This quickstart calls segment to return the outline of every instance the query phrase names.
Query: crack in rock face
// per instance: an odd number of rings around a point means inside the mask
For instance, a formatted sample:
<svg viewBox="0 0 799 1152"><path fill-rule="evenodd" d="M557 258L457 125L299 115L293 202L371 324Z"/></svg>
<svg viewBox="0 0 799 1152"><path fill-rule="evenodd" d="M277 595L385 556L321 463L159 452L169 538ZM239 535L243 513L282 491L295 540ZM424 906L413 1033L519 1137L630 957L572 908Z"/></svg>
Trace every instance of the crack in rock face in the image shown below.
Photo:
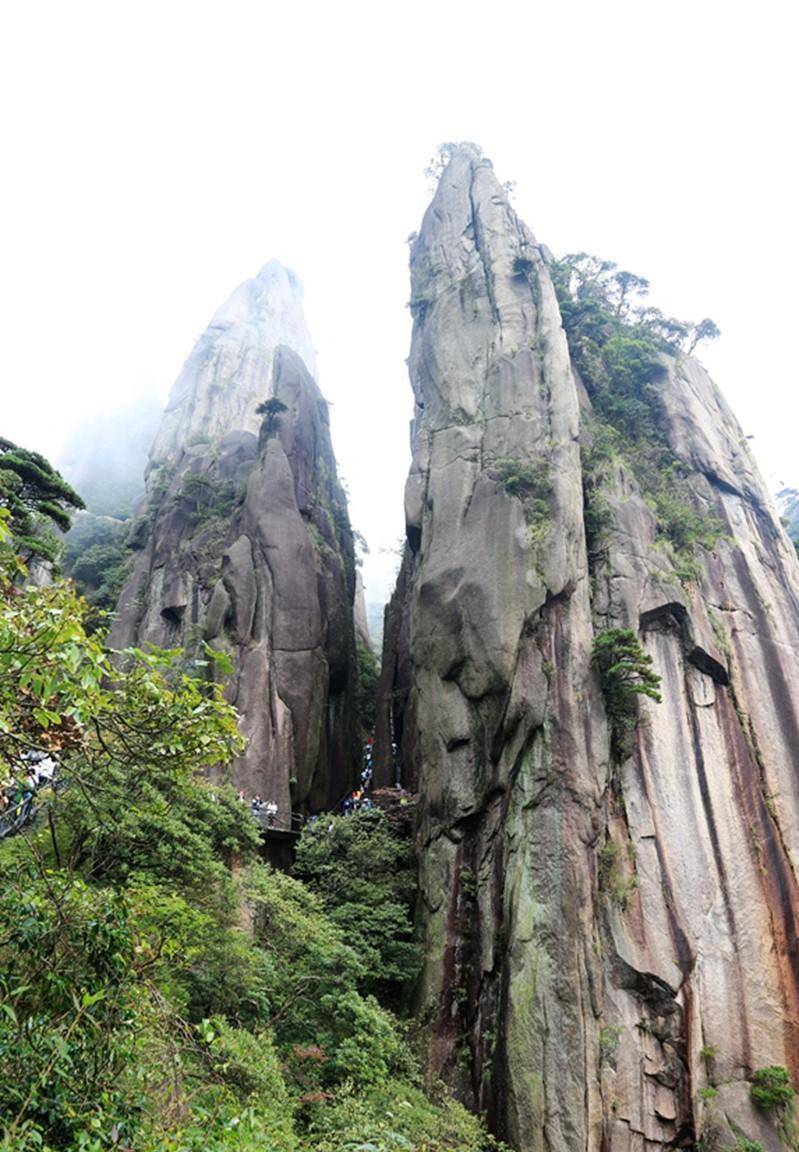
<svg viewBox="0 0 799 1152"><path fill-rule="evenodd" d="M756 1068L784 1064L799 1083L799 984L796 865L799 860L799 689L795 685L799 635L797 563L733 415L700 363L681 354L660 354L650 421L681 479L680 496L718 528L692 547L691 562L664 540L658 511L623 451L601 475L587 475L580 455L597 428L591 394L574 365L546 252L516 215L488 162L470 145L454 148L411 251L413 458L406 488L407 548L395 594L387 611L377 727L378 766L395 740L404 784L418 792L419 914L425 957L415 1008L428 1029L430 1065L468 1104L485 1111L495 1132L519 1150L641 1149L707 1142L732 1148L742 1134L777 1152L779 1131L750 1104L747 1081ZM613 762L609 706L592 653L596 637L613 629L631 630L659 681L660 700L636 696L622 762ZM598 547L586 511L591 493L602 498L602 534Z"/></svg>

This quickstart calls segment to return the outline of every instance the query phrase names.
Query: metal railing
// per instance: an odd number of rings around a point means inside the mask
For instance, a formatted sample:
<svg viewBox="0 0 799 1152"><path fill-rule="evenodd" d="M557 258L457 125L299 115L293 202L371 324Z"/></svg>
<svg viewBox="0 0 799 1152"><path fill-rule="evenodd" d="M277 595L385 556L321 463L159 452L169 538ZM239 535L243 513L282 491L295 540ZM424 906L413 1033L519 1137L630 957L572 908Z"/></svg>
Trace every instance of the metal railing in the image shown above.
<svg viewBox="0 0 799 1152"><path fill-rule="evenodd" d="M273 814L266 811L264 805L258 810L251 810L253 816L261 826L265 832L280 832L299 835L305 823L306 819L302 814L297 812L283 813L279 811Z"/></svg>

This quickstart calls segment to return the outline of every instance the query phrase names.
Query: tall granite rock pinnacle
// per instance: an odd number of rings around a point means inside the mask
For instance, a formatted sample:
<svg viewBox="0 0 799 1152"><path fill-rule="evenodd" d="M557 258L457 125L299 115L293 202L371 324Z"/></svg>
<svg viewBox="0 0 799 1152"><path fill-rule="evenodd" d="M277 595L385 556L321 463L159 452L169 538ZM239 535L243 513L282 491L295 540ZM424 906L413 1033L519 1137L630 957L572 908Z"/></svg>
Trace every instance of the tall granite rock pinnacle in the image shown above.
<svg viewBox="0 0 799 1152"><path fill-rule="evenodd" d="M355 647L353 614L355 575L352 533L331 443L327 406L309 370L312 354L302 311L300 283L292 273L273 261L254 279L236 290L195 346L174 388L149 459L146 494L129 541L138 551L135 566L121 597L110 643L118 648L146 642L200 652L202 642L231 655L235 669L227 690L239 713L248 748L232 768L235 786L278 803L281 822L293 811L317 810L335 801L351 785L355 764ZM262 419L254 409L269 396L281 403Z"/></svg>
<svg viewBox="0 0 799 1152"><path fill-rule="evenodd" d="M245 430L257 433L261 422L255 411L257 404L272 392L273 354L278 345L286 345L299 354L311 375L315 375L315 358L302 307L303 289L297 276L274 259L265 264L256 277L239 285L215 314L204 333L198 339L172 389L162 422L151 451L151 462L172 460L188 446L216 441L231 430Z"/></svg>
<svg viewBox="0 0 799 1152"><path fill-rule="evenodd" d="M572 361L546 253L511 208L487 161L471 146L460 146L448 162L411 253L413 460L406 488L407 551L387 616L379 718L379 763L388 765L387 742L397 739L404 782L419 792L420 919L426 956L417 1008L429 1026L431 1063L519 1151L637 1150L663 1145L734 1147L742 1134L777 1152L778 1126L750 1103L748 1079L760 1067L785 1064L799 1084L799 962L797 941L799 838L799 592L796 561L731 412L700 364L685 355L661 353L650 420L681 477L692 525L710 517L718 529L687 565L660 537L656 511L623 455L610 453L601 470L588 471L600 424ZM622 755L615 750L602 685L592 654L597 636L632 628L661 680L662 702L639 700L637 724Z"/></svg>

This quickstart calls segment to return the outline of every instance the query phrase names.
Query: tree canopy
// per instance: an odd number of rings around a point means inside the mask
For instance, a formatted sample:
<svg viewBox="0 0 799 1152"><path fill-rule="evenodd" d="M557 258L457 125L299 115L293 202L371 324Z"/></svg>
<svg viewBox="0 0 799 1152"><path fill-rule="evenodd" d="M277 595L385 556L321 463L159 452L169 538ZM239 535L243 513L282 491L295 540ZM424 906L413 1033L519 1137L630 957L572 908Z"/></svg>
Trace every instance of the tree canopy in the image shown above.
<svg viewBox="0 0 799 1152"><path fill-rule="evenodd" d="M271 397L258 404L255 413L265 418L262 427L264 436L268 437L274 433L278 428L280 424L280 416L288 410L287 405L276 397Z"/></svg>
<svg viewBox="0 0 799 1152"><path fill-rule="evenodd" d="M30 560L37 557L53 562L58 553L59 542L50 529L54 526L64 532L70 528L70 511L85 508L82 499L42 455L19 447L8 439L0 437L0 507L7 508L10 515L9 524L18 549Z"/></svg>

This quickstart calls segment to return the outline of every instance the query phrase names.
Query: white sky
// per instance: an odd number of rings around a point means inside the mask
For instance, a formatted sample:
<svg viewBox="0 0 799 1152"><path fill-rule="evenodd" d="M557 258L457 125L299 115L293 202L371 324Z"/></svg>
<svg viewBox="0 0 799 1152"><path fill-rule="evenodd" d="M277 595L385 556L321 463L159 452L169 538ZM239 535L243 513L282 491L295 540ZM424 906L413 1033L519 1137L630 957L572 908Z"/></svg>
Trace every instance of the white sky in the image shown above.
<svg viewBox="0 0 799 1152"><path fill-rule="evenodd" d="M409 338L406 236L417 227L429 195L422 169L441 141L472 138L493 159L499 179L517 182L516 210L556 253L585 249L650 278L655 304L682 318L714 317L724 336L702 356L730 400L772 485L799 482L796 440L797 118L796 9L787 3L702 0L512 3L496 0L407 0L397 3L140 0L32 0L3 4L0 19L0 139L3 173L0 183L0 314L3 318L0 433L53 456L72 422L94 408L112 405L138 391L167 392L198 334L230 290L273 256L296 269L306 285L306 310L319 357L320 385L333 404L334 443L352 498L352 518L373 547L366 569L368 597L379 599L394 570L393 558L379 552L400 537L411 397L404 364Z"/></svg>

